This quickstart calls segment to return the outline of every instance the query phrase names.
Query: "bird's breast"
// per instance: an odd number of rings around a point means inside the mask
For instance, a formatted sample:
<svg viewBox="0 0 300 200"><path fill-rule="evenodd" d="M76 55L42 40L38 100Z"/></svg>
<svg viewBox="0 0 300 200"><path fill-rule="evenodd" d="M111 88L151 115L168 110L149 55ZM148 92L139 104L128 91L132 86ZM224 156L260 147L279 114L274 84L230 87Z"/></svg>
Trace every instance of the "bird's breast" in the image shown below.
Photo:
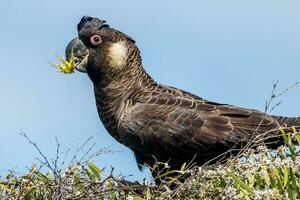
<svg viewBox="0 0 300 200"><path fill-rule="evenodd" d="M97 109L99 117L107 131L118 141L121 142L120 137L117 130L118 122L123 107L124 109L124 97L121 92L119 92L116 90L99 89L95 88L95 97Z"/></svg>

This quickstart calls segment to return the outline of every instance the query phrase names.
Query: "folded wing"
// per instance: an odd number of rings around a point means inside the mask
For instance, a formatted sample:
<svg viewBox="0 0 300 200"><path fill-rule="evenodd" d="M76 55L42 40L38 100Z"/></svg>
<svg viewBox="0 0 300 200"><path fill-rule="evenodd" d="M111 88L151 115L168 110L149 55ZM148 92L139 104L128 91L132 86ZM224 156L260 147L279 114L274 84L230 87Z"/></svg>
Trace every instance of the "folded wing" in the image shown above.
<svg viewBox="0 0 300 200"><path fill-rule="evenodd" d="M196 154L201 155L217 155L221 152L237 143L248 140L254 135L262 134L262 133L273 130L279 127L279 123L274 118L256 110L242 108L229 105L210 102L176 89L163 87L162 89L133 96L130 100L131 102L121 115L118 128L122 142L138 153L148 155L154 155L159 158L166 158L170 157L174 159L183 160Z"/></svg>

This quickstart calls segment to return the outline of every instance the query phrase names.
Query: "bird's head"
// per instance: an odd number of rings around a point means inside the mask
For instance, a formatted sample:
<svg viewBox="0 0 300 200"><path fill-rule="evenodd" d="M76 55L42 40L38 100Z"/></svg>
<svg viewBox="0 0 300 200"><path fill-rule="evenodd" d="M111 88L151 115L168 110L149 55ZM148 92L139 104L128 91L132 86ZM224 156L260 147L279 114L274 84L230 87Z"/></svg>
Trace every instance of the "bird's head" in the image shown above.
<svg viewBox="0 0 300 200"><path fill-rule="evenodd" d="M125 34L112 28L104 21L97 18L88 17L84 16L81 20L77 26L78 33L78 37L72 40L68 45L66 49L66 57L68 61L72 55L74 56L75 68L79 71L83 72L87 72L92 80L96 80L102 73L115 74L120 71L124 71L125 67L131 59L128 59L133 50L139 52L136 46L134 40ZM139 53L137 55L139 58Z"/></svg>

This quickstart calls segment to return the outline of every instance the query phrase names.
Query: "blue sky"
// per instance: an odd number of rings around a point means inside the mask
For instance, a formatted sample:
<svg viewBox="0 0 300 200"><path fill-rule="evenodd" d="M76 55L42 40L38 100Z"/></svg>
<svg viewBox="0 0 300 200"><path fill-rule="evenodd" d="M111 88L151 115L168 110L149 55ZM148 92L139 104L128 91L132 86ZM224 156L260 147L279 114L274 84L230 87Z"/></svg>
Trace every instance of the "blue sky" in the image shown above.
<svg viewBox="0 0 300 200"><path fill-rule="evenodd" d="M97 148L110 147L115 153L101 156L95 161L102 167L114 166L116 174L134 175L128 179L141 180L147 176L146 172L139 172L132 153L125 147L117 143L104 129L97 115L92 85L86 74L76 73L69 76L59 73L47 63L55 59L55 52L64 52L65 45L76 36L76 26L83 14L106 19L109 24L134 38L142 52L144 67L157 81L184 89L210 100L263 110L265 101L269 97L274 81L280 80L278 89L281 90L300 80L300 1L259 0L229 1L176 0L168 1L112 0L108 1L96 0L54 0L50 1L30 0L23 1L15 0L1 2L0 57L0 89L1 93L0 104L0 174L4 174L10 167L20 171L35 161L37 153L19 134L20 130L25 131L29 137L36 141L47 156L54 157L56 149L55 135L62 145L63 152L70 148L75 148L93 135ZM295 88L283 97L283 104L272 113L274 114L292 116L300 116L300 88Z"/></svg>

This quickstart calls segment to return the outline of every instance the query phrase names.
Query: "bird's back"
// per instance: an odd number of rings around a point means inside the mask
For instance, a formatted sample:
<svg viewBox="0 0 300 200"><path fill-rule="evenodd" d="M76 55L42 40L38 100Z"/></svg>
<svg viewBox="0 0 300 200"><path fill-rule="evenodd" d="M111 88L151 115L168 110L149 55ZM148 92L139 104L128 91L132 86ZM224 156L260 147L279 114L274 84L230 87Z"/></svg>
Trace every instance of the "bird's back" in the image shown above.
<svg viewBox="0 0 300 200"><path fill-rule="evenodd" d="M300 118L294 118L271 116L259 111L230 105L217 103L208 101L190 93L171 87L162 85L158 85L151 90L143 91L131 96L130 102L130 107L124 110L119 120L118 132L122 143L129 147L135 152L137 159L142 164L150 162L155 156L156 160L178 163L188 162L194 158L199 165L223 153L236 145L240 145L245 144L255 137L259 136L270 137L277 136L279 126L300 126Z"/></svg>

